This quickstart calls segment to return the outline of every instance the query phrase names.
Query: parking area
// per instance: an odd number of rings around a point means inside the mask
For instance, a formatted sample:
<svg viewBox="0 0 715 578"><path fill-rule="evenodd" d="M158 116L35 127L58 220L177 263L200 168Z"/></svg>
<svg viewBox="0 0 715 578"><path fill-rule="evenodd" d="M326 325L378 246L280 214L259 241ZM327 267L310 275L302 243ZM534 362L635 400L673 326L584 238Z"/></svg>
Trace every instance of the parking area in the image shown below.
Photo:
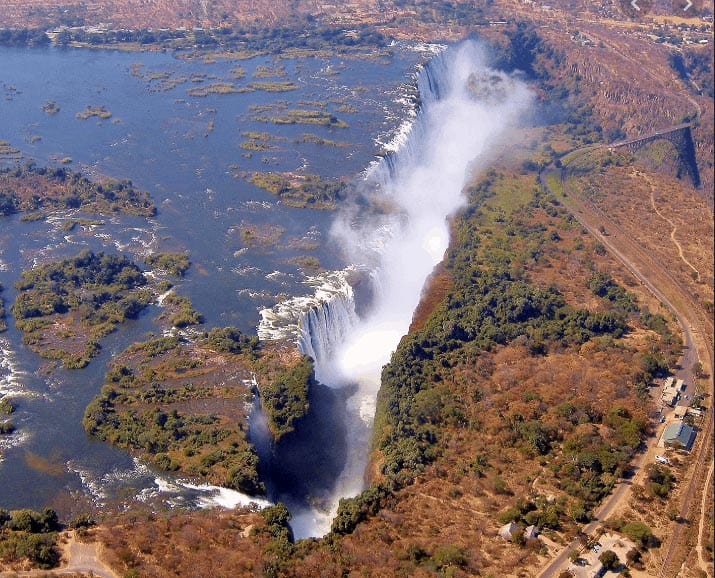
<svg viewBox="0 0 715 578"><path fill-rule="evenodd" d="M603 572L603 568L598 558L604 551L609 550L613 551L618 557L621 563L625 565L627 552L636 547L634 543L628 539L622 536L610 533L605 533L597 541L581 551L579 557L576 561L569 564L568 569L575 578L593 578L597 576L614 577L618 576L621 570Z"/></svg>

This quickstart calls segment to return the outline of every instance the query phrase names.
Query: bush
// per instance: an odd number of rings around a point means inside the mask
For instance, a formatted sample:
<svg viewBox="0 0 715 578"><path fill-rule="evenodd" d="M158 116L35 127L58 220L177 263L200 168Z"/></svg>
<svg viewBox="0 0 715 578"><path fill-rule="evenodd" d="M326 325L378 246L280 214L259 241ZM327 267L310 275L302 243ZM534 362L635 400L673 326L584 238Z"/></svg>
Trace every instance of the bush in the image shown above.
<svg viewBox="0 0 715 578"><path fill-rule="evenodd" d="M467 554L464 549L455 545L438 546L431 558L439 570L449 567L463 567L467 565L468 561Z"/></svg>
<svg viewBox="0 0 715 578"><path fill-rule="evenodd" d="M335 534L343 535L352 533L359 523L365 520L368 516L376 514L386 503L392 494L385 486L373 486L354 498L341 498L339 501L338 510L331 526L331 532Z"/></svg>

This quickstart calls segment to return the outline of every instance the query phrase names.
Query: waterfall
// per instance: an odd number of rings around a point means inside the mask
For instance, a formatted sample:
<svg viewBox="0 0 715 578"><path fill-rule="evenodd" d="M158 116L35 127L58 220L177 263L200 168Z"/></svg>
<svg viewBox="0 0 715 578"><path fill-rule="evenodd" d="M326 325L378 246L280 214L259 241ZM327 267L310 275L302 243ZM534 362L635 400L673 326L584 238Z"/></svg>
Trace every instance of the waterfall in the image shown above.
<svg viewBox="0 0 715 578"><path fill-rule="evenodd" d="M310 356L315 360L324 355L331 349L331 343L335 343L342 339L356 318L354 292L351 284L360 275L355 268L349 267L339 271L330 271L320 275L307 278L305 283L313 293L306 296L295 296L272 307L260 310L261 319L258 328L258 337L263 340L289 339L297 343L302 353Z"/></svg>
<svg viewBox="0 0 715 578"><path fill-rule="evenodd" d="M312 306L299 317L298 324L298 345L301 352L311 357L315 361L316 378L323 383L330 384L331 378L328 365L324 362L329 359L334 347L343 342L356 323L358 319L355 309L355 302L353 289L344 275L332 277L317 290L315 298L318 302Z"/></svg>
<svg viewBox="0 0 715 578"><path fill-rule="evenodd" d="M401 131L399 147L367 169L352 201L344 205L330 232L354 270L369 272L371 300L357 315L353 289L347 278L336 273L318 287L314 298L296 298L263 314L263 333L268 335L293 312L293 333L302 350L315 360L317 378L324 384L347 391L347 456L326 507L292 510L294 535L299 538L326 534L340 498L358 494L363 488L363 476L368 457L368 444L382 368L409 328L426 280L444 255L449 243L448 218L465 205L463 189L468 180L491 161L531 102L528 89L518 78L488 68L483 50L474 42L466 42L437 54L418 74L421 107L408 130Z"/></svg>

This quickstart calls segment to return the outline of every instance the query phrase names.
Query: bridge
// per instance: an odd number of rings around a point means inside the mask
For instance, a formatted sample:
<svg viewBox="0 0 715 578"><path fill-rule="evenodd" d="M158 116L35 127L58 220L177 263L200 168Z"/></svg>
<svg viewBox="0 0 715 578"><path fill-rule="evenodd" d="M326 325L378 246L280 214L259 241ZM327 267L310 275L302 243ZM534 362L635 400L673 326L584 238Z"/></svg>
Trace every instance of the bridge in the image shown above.
<svg viewBox="0 0 715 578"><path fill-rule="evenodd" d="M700 177L695 154L695 148L690 123L683 123L636 138L617 142L610 144L608 148L625 148L631 152L635 152L655 140L666 140L672 143L677 151L679 160L678 177L682 178L685 174L689 177L694 187L698 188L700 184Z"/></svg>

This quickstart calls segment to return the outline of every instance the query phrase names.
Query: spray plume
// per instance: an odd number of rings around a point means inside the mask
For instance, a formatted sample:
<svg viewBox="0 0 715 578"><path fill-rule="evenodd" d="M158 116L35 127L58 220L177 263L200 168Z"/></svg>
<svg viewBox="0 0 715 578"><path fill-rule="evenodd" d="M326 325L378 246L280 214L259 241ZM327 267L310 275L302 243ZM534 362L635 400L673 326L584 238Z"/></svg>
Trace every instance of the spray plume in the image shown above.
<svg viewBox="0 0 715 578"><path fill-rule="evenodd" d="M326 507L294 511L292 525L297 538L326 534L340 497L354 496L362 490L370 435L381 371L409 327L427 278L443 257L449 242L448 218L465 204L463 189L469 178L486 167L494 152L530 105L530 95L524 83L510 75L487 68L485 51L473 41L443 51L426 65L417 78L421 107L397 152L379 160L367 170L355 203L345 208L334 224L332 236L344 249L347 261L356 269L369 272L372 299L359 316L355 314L352 290L322 304L319 315L314 308L302 318L301 349L315 358L316 376L322 383L338 388L352 388L348 401L347 460Z"/></svg>

